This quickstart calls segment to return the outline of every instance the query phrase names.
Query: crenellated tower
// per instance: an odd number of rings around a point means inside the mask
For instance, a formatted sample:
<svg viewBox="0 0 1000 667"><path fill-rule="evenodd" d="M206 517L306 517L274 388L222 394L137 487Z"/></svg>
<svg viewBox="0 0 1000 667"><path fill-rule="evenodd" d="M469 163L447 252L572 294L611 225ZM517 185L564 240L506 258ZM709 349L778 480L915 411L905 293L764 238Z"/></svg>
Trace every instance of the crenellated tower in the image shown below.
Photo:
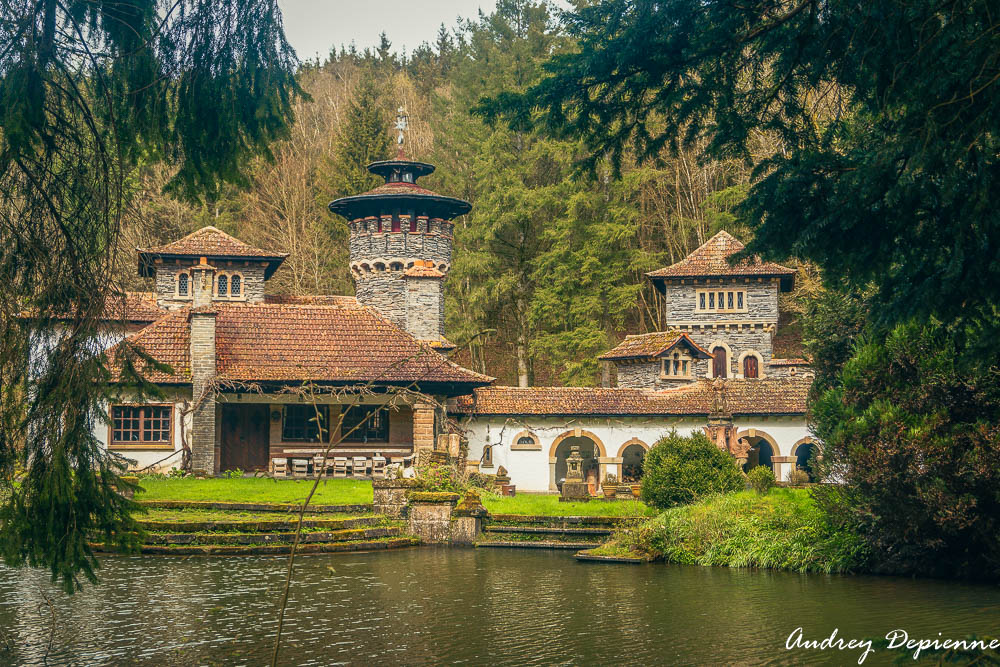
<svg viewBox="0 0 1000 667"><path fill-rule="evenodd" d="M434 165L404 159L401 146L396 159L376 162L369 165L367 170L384 178L383 184L363 194L341 198L330 203L329 210L348 219L350 266L359 303L373 307L417 338L438 347L449 347L444 335L444 300L443 283L451 264L453 244L453 219L468 212L472 206L466 201L437 194L418 185L416 180L433 172ZM400 145L406 116L399 110Z"/></svg>

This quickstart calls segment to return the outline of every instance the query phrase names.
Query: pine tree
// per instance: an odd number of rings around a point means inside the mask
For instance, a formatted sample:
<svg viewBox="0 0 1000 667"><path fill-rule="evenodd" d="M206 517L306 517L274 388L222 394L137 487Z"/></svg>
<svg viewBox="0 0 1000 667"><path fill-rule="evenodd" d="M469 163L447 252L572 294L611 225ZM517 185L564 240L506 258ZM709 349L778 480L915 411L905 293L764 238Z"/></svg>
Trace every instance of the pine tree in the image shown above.
<svg viewBox="0 0 1000 667"><path fill-rule="evenodd" d="M99 319L115 295L115 256L122 224L134 213L135 173L141 163L169 161L175 170L168 189L184 197L217 196L227 183L245 183L245 169L254 155L267 154L270 142L287 135L293 99L302 92L294 79L295 55L285 40L276 3L253 0L179 1L168 6L154 0L136 0L126 3L95 3L83 0L8 3L0 15L0 321L0 547L6 564L47 567L68 591L79 584L80 575L94 581L97 563L90 544L95 538L123 548L135 545L134 504L123 497L125 458L104 449L93 433L107 418L109 363L101 349ZM126 372L124 379L135 384L136 397L149 390L137 373ZM149 360L131 354L135 369L142 370ZM56 328L55 318L69 319L67 325Z"/></svg>
<svg viewBox="0 0 1000 667"><path fill-rule="evenodd" d="M363 67L360 78L355 88L337 144L337 151L333 161L332 170L333 189L338 197L359 194L380 184L380 179L365 168L371 162L388 159L390 155L391 141L388 110L386 104L385 84L371 67Z"/></svg>

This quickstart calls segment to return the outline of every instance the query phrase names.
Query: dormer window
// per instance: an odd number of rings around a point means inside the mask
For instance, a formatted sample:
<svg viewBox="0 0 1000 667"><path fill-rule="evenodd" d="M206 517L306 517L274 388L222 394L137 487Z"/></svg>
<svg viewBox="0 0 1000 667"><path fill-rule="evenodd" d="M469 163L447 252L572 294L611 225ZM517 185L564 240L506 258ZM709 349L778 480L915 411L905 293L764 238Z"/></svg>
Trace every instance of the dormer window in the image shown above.
<svg viewBox="0 0 1000 667"><path fill-rule="evenodd" d="M177 296L182 297L186 297L190 295L190 278L187 272L182 272L177 275Z"/></svg>
<svg viewBox="0 0 1000 667"><path fill-rule="evenodd" d="M681 378L691 377L691 373L693 365L693 361L691 357L685 353L675 352L669 356L661 360L661 373L662 377Z"/></svg>

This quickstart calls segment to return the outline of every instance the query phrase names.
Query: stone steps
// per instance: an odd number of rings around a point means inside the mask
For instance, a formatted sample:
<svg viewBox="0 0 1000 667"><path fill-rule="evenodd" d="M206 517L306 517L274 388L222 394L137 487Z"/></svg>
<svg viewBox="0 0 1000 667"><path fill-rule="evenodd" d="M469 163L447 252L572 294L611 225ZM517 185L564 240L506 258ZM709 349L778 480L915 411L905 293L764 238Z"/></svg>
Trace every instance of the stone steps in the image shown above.
<svg viewBox="0 0 1000 667"><path fill-rule="evenodd" d="M155 555L224 555L228 556L245 555L286 555L290 552L292 544L280 544L234 545L163 545L147 544L140 548L141 553ZM411 536L399 536L381 539L310 543L300 544L297 550L298 555L310 554L386 550L415 546L420 543L419 539ZM92 545L96 550L100 550L100 545Z"/></svg>
<svg viewBox="0 0 1000 667"><path fill-rule="evenodd" d="M296 538L293 531L276 533L170 533L164 532L148 533L143 541L147 545L244 545L267 544L292 544ZM313 543L327 543L377 539L402 536L403 532L400 526L391 526L376 528L362 528L334 531L303 532L300 537L300 544Z"/></svg>
<svg viewBox="0 0 1000 667"><path fill-rule="evenodd" d="M201 532L272 533L293 531L297 529L298 522L294 519L266 521L226 520L207 520L176 521L154 520L140 520L136 522L145 530L152 532L192 533ZM386 520L379 517L361 517L357 518L323 519L306 519L302 521L302 529L310 529L341 530L382 525Z"/></svg>
<svg viewBox="0 0 1000 667"><path fill-rule="evenodd" d="M594 547L596 543L590 542L574 542L540 541L536 540L534 541L480 541L475 543L476 548L514 548L537 549L580 550L589 549Z"/></svg>
<svg viewBox="0 0 1000 667"><path fill-rule="evenodd" d="M148 501L139 500L138 504L144 507L152 509L189 509L230 511L296 513L300 510L301 504L250 503L242 503L199 501L172 501L168 500ZM373 504L354 504L336 505L310 504L307 508L307 513L312 514L334 513L347 514L369 513L373 511Z"/></svg>
<svg viewBox="0 0 1000 667"><path fill-rule="evenodd" d="M511 533L529 535L562 535L601 536L601 537L610 535L612 531L610 528L569 528L546 526L502 525L491 525L484 526L484 532L493 533Z"/></svg>

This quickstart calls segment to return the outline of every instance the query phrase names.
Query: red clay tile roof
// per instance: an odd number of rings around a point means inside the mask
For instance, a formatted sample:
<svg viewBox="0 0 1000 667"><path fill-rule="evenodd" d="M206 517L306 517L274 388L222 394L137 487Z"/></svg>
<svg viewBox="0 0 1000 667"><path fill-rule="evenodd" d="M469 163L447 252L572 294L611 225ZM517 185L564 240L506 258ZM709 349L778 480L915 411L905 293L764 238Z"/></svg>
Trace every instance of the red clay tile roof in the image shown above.
<svg viewBox="0 0 1000 667"><path fill-rule="evenodd" d="M252 382L372 382L383 385L418 383L457 383L466 387L487 385L493 379L462 368L420 342L370 308L360 306L352 299L336 305L246 304L215 303L217 371L219 379ZM161 383L190 382L190 329L188 323L189 309L184 309L163 318L130 339L159 360L171 364L178 373L174 378L155 372L150 380Z"/></svg>
<svg viewBox="0 0 1000 667"><path fill-rule="evenodd" d="M710 381L702 380L681 388L659 391L622 388L537 387L525 388L494 386L476 389L473 395L460 397L456 402L455 413L471 415L583 416L707 416L711 409L713 394ZM730 412L741 415L805 414L810 380L805 378L804 379L727 380L725 394L727 407Z"/></svg>
<svg viewBox="0 0 1000 667"><path fill-rule="evenodd" d="M264 250L245 243L212 226L206 226L176 241L163 245L145 249L139 248L138 252L153 255L160 255L196 257L271 258L286 258L288 254Z"/></svg>
<svg viewBox="0 0 1000 667"><path fill-rule="evenodd" d="M786 359L772 358L769 365L774 366L809 366L810 362L806 359L802 358L796 358Z"/></svg>
<svg viewBox="0 0 1000 667"><path fill-rule="evenodd" d="M794 276L794 270L772 262L762 262L757 258L744 260L733 265L726 260L729 256L744 249L744 245L724 230L718 233L682 260L670 266L647 273L650 278L676 278L722 276Z"/></svg>
<svg viewBox="0 0 1000 667"><path fill-rule="evenodd" d="M309 305L327 305L358 306L356 298L351 296L335 295L264 295L264 302L268 304Z"/></svg>
<svg viewBox="0 0 1000 667"><path fill-rule="evenodd" d="M119 381L121 368L116 359L116 355L130 345L140 348L155 359L170 366L174 373L168 373L139 366L138 370L144 373L147 380L154 383L171 384L189 384L191 380L190 357L190 333L188 309L171 312L107 351L109 362L112 372L113 381Z"/></svg>
<svg viewBox="0 0 1000 667"><path fill-rule="evenodd" d="M167 311L158 307L155 292L134 292L128 291L109 294L106 299L104 309L99 319L103 321L114 322L122 322L136 324L148 324L163 316ZM54 319L61 320L72 319L72 316L67 313L56 314Z"/></svg>
<svg viewBox="0 0 1000 667"><path fill-rule="evenodd" d="M404 276L410 277L427 278L442 278L445 274L432 266L414 266L404 270Z"/></svg>
<svg viewBox="0 0 1000 667"><path fill-rule="evenodd" d="M687 334L670 331L628 336L616 347L598 358L602 360L650 359L659 357L673 349L677 345L684 344L700 358L710 358L710 353L693 342Z"/></svg>

